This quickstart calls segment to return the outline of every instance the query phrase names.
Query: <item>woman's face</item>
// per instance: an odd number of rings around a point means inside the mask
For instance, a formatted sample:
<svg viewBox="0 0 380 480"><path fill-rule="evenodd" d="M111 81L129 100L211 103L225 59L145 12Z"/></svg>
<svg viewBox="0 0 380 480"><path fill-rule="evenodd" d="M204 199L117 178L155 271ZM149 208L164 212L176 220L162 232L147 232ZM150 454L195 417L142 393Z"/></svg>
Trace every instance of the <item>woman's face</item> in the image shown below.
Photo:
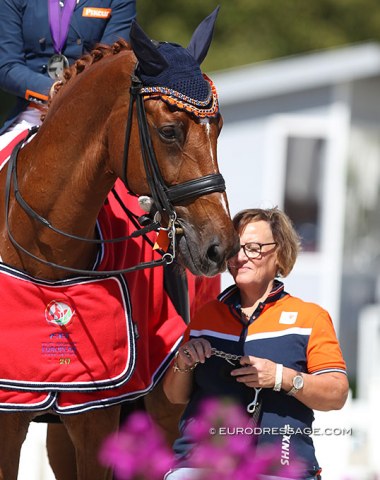
<svg viewBox="0 0 380 480"><path fill-rule="evenodd" d="M260 288L266 288L274 279L278 270L277 261L276 244L262 246L260 254L255 258L248 258L243 248L229 261L229 270L233 277L235 282L239 288L245 286L254 285ZM241 233L240 238L240 245L246 245L255 242L261 244L274 243L272 232L269 223L259 219L248 224ZM256 247L254 244L248 247Z"/></svg>

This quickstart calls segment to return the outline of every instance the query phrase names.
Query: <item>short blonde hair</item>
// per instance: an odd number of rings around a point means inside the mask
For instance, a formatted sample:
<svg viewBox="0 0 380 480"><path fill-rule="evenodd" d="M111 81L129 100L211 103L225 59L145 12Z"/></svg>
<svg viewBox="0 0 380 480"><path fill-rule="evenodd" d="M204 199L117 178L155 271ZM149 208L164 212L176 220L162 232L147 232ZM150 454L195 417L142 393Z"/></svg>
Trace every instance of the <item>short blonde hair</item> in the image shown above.
<svg viewBox="0 0 380 480"><path fill-rule="evenodd" d="M277 245L277 253L278 269L277 276L286 277L292 270L301 247L300 239L289 217L277 207L266 209L255 208L242 210L235 215L233 219L233 224L236 231L241 234L245 227L250 223L262 220L269 223L274 239Z"/></svg>

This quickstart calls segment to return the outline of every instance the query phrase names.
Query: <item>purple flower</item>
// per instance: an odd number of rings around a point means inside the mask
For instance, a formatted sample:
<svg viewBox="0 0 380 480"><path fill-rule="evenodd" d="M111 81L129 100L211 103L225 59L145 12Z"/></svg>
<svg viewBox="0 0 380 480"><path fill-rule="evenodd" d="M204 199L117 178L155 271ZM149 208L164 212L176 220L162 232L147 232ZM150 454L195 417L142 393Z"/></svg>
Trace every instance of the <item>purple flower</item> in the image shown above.
<svg viewBox="0 0 380 480"><path fill-rule="evenodd" d="M196 468L205 469L199 480L228 480L232 478L236 480L255 479L260 475L285 475L289 478L300 478L301 474L300 464L286 468L278 464L278 451L271 446L257 450L255 446L253 425L250 418L239 405L213 400L208 400L201 406L198 417L189 424L189 434L196 439L196 444L190 457L191 465Z"/></svg>
<svg viewBox="0 0 380 480"><path fill-rule="evenodd" d="M255 480L261 475L285 476L289 478L300 478L300 464L290 467L284 467L278 464L278 452L273 445L256 449L253 442L254 434L247 433L253 426L250 418L240 406L226 401L208 400L202 404L198 417L189 423L187 433L193 437L196 445L190 458L191 466L199 469L199 480L247 480ZM175 466L174 457L158 429L147 414L138 412L131 415L119 432L108 437L104 443L100 453L100 459L103 464L112 467L118 480L161 480L166 472Z"/></svg>
<svg viewBox="0 0 380 480"><path fill-rule="evenodd" d="M105 441L100 452L100 460L102 464L112 467L118 480L161 480L166 472L172 467L174 462L172 454L163 437L158 429L147 414L141 412L137 412L132 414L121 428L119 432L109 436Z"/></svg>

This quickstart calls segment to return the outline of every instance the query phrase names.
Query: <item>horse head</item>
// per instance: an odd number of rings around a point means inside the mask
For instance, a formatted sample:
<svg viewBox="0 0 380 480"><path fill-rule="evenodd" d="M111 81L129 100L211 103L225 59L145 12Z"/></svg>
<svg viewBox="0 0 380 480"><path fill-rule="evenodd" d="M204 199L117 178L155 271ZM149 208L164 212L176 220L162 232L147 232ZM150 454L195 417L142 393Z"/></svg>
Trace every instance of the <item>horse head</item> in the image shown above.
<svg viewBox="0 0 380 480"><path fill-rule="evenodd" d="M210 79L202 73L200 65L206 56L211 42L218 8L213 13L203 20L195 31L187 48L173 43L152 41L136 22L132 25L130 43L138 62L133 76L132 89L136 88L141 96L140 115L136 104L138 127L143 154L129 149L125 175L130 190L139 194L152 195L156 209L164 216L169 216L174 205L176 221L181 227L182 234L178 240L180 258L194 274L213 275L223 270L227 259L236 253L239 244L237 236L231 224L224 182L217 165L217 139L222 127L222 119L219 109L216 91ZM153 153L157 166L148 166L151 175L142 175L143 165ZM147 127L145 133L141 123L145 120ZM144 159L144 144L146 148Z"/></svg>

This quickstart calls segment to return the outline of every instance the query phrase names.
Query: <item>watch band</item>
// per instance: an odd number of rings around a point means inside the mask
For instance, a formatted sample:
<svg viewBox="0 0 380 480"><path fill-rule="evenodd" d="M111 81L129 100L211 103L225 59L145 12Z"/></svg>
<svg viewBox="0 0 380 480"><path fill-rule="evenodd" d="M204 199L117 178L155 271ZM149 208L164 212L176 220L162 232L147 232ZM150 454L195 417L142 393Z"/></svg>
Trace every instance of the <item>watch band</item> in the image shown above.
<svg viewBox="0 0 380 480"><path fill-rule="evenodd" d="M287 393L287 395L291 396L295 396L293 395L298 392L298 389L297 388L293 386Z"/></svg>
<svg viewBox="0 0 380 480"><path fill-rule="evenodd" d="M281 390L282 384L283 369L283 365L281 364L276 364L275 379L275 384L273 388L274 391L278 392Z"/></svg>

